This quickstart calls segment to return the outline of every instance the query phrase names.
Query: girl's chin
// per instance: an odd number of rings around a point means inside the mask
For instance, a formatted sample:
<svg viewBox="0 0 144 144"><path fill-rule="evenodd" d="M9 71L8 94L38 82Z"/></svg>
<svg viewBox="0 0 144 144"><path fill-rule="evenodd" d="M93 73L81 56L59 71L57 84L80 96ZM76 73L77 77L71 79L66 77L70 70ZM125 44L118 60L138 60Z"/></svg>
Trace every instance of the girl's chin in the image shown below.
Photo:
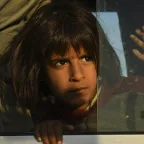
<svg viewBox="0 0 144 144"><path fill-rule="evenodd" d="M87 108L88 104L84 104L80 106L76 109L79 110L85 110Z"/></svg>
<svg viewBox="0 0 144 144"><path fill-rule="evenodd" d="M79 98L75 99L67 99L65 102L66 104L74 108L75 109L82 109L86 108L89 104L91 100L91 98L82 97L84 98L80 97L82 98L77 99Z"/></svg>
<svg viewBox="0 0 144 144"><path fill-rule="evenodd" d="M90 102L85 103L87 102L83 102L79 103L71 104L72 107L77 110L85 110L87 107L89 103Z"/></svg>

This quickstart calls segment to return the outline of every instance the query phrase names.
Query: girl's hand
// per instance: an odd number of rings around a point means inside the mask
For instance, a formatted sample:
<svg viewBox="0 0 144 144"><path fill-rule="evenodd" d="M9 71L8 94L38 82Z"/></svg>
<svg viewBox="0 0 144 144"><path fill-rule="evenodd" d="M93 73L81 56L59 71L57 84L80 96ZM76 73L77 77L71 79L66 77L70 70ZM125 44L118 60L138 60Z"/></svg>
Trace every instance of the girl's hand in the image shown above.
<svg viewBox="0 0 144 144"><path fill-rule="evenodd" d="M70 131L73 131L74 129L75 128L71 125L63 124L61 121L57 120L46 120L48 121L44 121L39 124L38 123L35 127L34 133L35 137L38 142L43 142L45 144L62 144L63 142L63 137L62 139L63 135L62 137L63 133L63 129Z"/></svg>
<svg viewBox="0 0 144 144"><path fill-rule="evenodd" d="M137 35L141 37L141 39L140 39L136 36L133 34L130 35L130 37L137 45L143 49L144 49L144 26L142 26L142 30L140 29L136 29L136 31L135 31ZM142 54L139 50L135 49L132 50L134 54L135 55L141 60L144 61L144 54Z"/></svg>

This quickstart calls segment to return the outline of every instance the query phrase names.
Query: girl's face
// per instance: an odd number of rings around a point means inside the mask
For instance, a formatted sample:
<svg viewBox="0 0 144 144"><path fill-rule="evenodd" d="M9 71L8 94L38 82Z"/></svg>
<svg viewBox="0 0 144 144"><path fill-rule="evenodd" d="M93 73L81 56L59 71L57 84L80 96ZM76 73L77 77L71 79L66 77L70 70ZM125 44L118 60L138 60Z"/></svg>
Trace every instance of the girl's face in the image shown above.
<svg viewBox="0 0 144 144"><path fill-rule="evenodd" d="M93 62L93 61L90 56L86 53L82 47L80 49L80 53L77 53L72 46L70 46L67 52L64 56L61 56L56 54L52 54L50 62L46 65L46 69L47 83L53 95L55 96L67 104L78 107L89 103L95 95L96 93L97 75L96 71L96 67Z"/></svg>

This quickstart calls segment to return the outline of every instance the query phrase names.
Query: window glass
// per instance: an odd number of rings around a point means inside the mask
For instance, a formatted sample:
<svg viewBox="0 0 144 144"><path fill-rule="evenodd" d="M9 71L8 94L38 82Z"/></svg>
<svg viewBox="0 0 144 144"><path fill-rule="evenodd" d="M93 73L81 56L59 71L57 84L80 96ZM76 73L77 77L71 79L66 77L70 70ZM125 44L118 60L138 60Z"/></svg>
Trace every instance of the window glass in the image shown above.
<svg viewBox="0 0 144 144"><path fill-rule="evenodd" d="M144 127L143 123L144 117L144 93L143 88L144 78L143 80L144 72L144 59L143 55L144 53L143 49L144 43L144 28L142 27L144 24L143 13L144 15L144 1L140 0L136 1L132 1L128 0L127 1L121 0L102 0L104 1L99 1L99 5L97 14L98 16L98 20L104 32L106 38L105 40L103 35L100 31L100 41L101 65L103 65L100 72L99 83L99 87L103 93L99 95L98 106L97 124L98 128L98 132L129 132L127 133L136 132L144 132ZM136 49L137 50L141 53L137 53Z"/></svg>

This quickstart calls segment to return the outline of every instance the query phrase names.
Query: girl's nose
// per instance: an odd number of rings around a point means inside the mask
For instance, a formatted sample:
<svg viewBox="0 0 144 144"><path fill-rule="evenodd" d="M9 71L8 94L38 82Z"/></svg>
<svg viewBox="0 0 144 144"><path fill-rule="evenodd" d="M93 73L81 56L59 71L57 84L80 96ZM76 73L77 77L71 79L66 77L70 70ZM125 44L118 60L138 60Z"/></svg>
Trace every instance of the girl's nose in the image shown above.
<svg viewBox="0 0 144 144"><path fill-rule="evenodd" d="M84 70L80 63L78 62L76 63L72 65L71 64L70 73L70 79L69 79L71 82L76 81L74 82L82 81L80 80L84 79Z"/></svg>

